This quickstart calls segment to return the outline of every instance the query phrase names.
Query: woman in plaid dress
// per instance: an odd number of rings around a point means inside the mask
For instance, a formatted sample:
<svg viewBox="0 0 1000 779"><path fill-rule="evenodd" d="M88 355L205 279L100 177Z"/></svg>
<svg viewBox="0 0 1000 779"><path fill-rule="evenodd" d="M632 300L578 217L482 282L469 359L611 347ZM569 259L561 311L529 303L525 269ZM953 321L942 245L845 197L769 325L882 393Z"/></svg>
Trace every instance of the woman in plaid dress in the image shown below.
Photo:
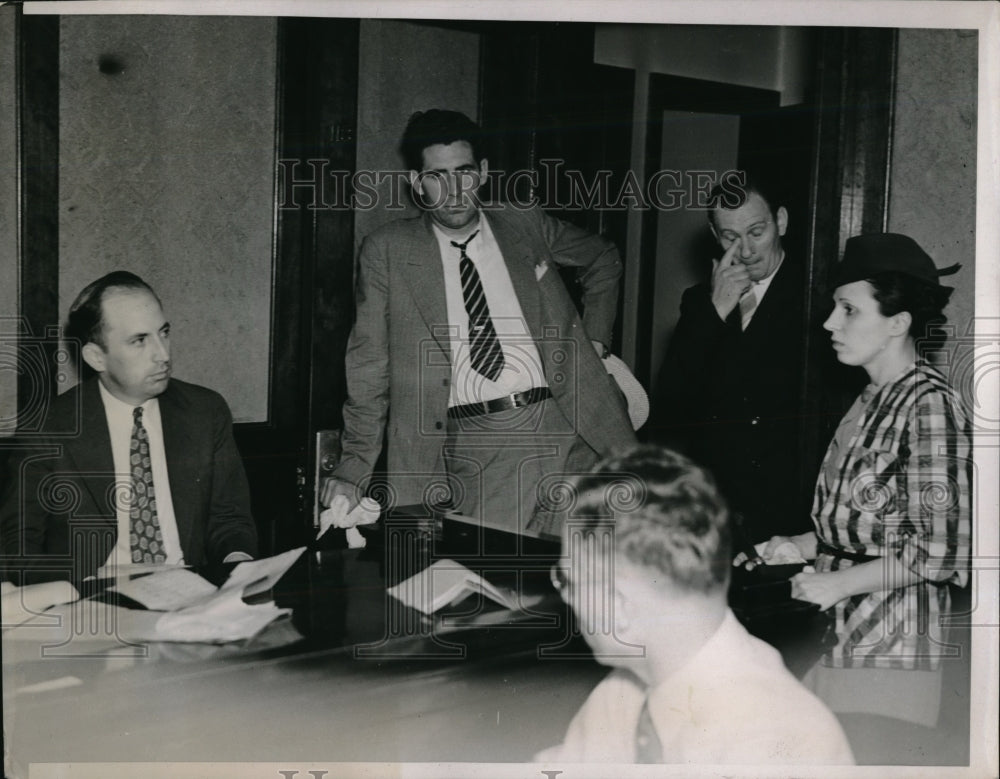
<svg viewBox="0 0 1000 779"><path fill-rule="evenodd" d="M812 515L815 531L794 537L772 539L762 553L764 561L781 542L792 540L806 559L816 559L815 572L802 572L792 579L792 596L833 610L838 643L805 678L834 711L880 714L934 728L941 702L941 657L955 656L940 618L949 611L949 583L964 586L968 578L971 525L971 430L960 399L942 374L919 356L917 347L944 318L942 312L952 290L939 284L934 263L910 237L892 234L870 234L849 239L835 278L834 311L824 324L840 363L863 366L871 381L843 419L827 451L817 482Z"/></svg>

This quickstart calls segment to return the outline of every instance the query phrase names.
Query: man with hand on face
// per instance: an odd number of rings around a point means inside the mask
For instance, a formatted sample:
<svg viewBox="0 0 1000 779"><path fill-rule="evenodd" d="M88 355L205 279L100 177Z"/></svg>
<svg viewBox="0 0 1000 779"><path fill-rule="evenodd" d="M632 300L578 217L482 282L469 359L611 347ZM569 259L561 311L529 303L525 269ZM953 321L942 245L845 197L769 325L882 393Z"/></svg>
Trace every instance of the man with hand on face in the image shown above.
<svg viewBox="0 0 1000 779"><path fill-rule="evenodd" d="M539 494L554 490L563 473L585 470L612 449L635 441L622 398L601 362L612 336L621 266L617 250L608 241L524 205L481 203L477 196L488 172L481 129L462 113L434 109L411 116L401 144L416 202L425 210L421 217L390 222L367 237L361 249L356 294L356 317L346 356L348 396L343 409L342 457L332 477L322 485L321 502L328 506L337 494L347 495L353 507L361 497L387 437L388 490L395 505L431 503L449 493L452 507L460 513L517 532L558 533L558 514ZM581 320L557 270L562 265L576 267L583 292L584 313Z"/></svg>
<svg viewBox="0 0 1000 779"><path fill-rule="evenodd" d="M852 752L836 719L784 666L779 652L748 633L727 606L730 552L730 529L725 506L708 474L686 458L658 447L643 447L602 462L591 473L574 480L575 510L563 529L564 562L553 568L553 584L575 612L580 631L598 661L615 669L595 688L571 722L562 744L537 755L536 760L558 764L569 762L729 764L853 764Z"/></svg>
<svg viewBox="0 0 1000 779"><path fill-rule="evenodd" d="M22 571L26 582L58 578L79 581L100 571L135 564L187 564L199 568L254 558L258 546L244 469L232 435L232 417L224 399L211 390L172 378L170 329L157 296L143 280L130 272L114 271L86 286L71 306L64 336L81 347L83 382L53 401L38 444L24 459L0 509L6 571Z"/></svg>
<svg viewBox="0 0 1000 779"><path fill-rule="evenodd" d="M738 171L726 175L710 194L709 225L723 252L713 263L711 280L684 291L680 317L663 364L648 437L674 445L711 470L733 511L741 514L744 540L757 543L777 534L793 534L808 531L809 485L799 485L798 423L804 340L802 264L798 258L786 257L782 243L788 224L788 213L763 180Z"/></svg>

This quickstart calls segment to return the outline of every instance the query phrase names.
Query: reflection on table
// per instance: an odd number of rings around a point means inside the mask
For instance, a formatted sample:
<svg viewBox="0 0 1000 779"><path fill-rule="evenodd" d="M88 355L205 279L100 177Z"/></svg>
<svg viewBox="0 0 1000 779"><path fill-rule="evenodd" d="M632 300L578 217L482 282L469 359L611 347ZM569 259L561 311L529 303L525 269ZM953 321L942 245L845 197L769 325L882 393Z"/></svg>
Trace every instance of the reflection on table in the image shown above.
<svg viewBox="0 0 1000 779"><path fill-rule="evenodd" d="M5 724L11 776L27 776L31 762L236 761L519 762L560 741L573 714L607 670L596 663L576 629L570 613L549 582L549 569L560 557L558 542L500 532L402 509L366 531L367 548L347 549L342 532L329 534L307 551L273 591L260 595L294 611L246 642L223 644L145 643L129 636L145 634L158 613L121 607L107 591L55 609L4 635L3 678ZM532 606L512 611L475 595L429 618L388 596L386 589L441 559L456 560L493 583L520 593ZM782 649L792 670L801 672L816 655L819 636L810 610L783 603L781 594L758 603L744 597L743 616Z"/></svg>
<svg viewBox="0 0 1000 779"><path fill-rule="evenodd" d="M49 610L31 625L5 632L3 646L4 717L11 776L27 776L31 762L150 761L433 761L518 762L559 741L571 716L606 670L592 660L548 581L548 569L558 556L558 545L511 540L480 546L483 539L464 530L450 539L434 519L403 516L370 533L367 549L345 549L337 540L309 550L269 596L295 611L246 642L218 645L135 642L128 636L159 614L120 607L108 593ZM494 583L543 597L529 611L509 611L475 596L434 617L426 617L388 597L385 588L441 557L456 558Z"/></svg>

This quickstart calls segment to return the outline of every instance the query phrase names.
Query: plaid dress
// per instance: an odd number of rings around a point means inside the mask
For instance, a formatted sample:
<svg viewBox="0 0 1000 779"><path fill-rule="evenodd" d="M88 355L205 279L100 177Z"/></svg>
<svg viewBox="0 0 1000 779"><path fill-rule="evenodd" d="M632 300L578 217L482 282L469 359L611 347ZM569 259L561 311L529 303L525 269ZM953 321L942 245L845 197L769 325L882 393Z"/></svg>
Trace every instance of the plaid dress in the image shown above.
<svg viewBox="0 0 1000 779"><path fill-rule="evenodd" d="M922 579L914 585L896 588L889 580L882 591L850 597L834 606L838 643L822 661L828 666L935 670L947 649L940 617L949 610L948 582L964 585L969 578L971 522L971 428L959 398L940 372L920 359L892 381L877 389L869 387L848 412L827 452L819 476L812 515L820 545L816 563L817 572L842 570L859 563L824 551L822 545L850 554L883 557L892 555Z"/></svg>

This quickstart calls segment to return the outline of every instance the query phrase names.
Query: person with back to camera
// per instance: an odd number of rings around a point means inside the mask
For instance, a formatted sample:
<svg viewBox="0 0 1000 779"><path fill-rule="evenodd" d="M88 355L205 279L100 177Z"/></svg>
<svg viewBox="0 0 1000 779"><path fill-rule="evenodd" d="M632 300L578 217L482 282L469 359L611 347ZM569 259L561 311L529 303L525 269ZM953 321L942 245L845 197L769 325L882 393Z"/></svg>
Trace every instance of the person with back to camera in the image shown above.
<svg viewBox="0 0 1000 779"><path fill-rule="evenodd" d="M808 673L805 680L834 711L883 715L934 728L940 707L943 646L940 619L949 612L949 582L964 586L969 576L971 523L971 429L960 399L942 374L919 354L918 344L945 320L942 311L953 290L938 283L938 276L958 269L937 270L931 258L909 237L896 234L869 234L850 238L834 277L834 311L824 324L840 363L864 367L871 382L841 421L818 475L812 514L815 530L796 536L771 538L760 553L765 563L774 559L776 550L790 540L807 560L816 557L815 572L798 573L792 580L792 596L834 611L837 643Z"/></svg>
<svg viewBox="0 0 1000 779"><path fill-rule="evenodd" d="M563 561L552 569L553 584L575 613L582 634L598 662L614 668L593 691L569 724L563 742L536 755L535 760L558 765L569 762L728 764L854 764L852 751L834 715L787 670L778 651L746 631L727 604L731 554L731 529L728 509L708 471L671 450L646 445L604 460L589 473L574 479L575 506L563 527Z"/></svg>

